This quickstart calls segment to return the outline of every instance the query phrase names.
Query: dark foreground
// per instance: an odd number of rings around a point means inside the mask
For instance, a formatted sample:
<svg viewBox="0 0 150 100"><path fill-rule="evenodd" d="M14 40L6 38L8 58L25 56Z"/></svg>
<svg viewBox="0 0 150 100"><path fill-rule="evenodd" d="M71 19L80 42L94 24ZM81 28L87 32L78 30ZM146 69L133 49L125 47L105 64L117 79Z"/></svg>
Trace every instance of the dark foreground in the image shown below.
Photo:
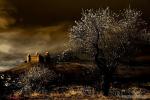
<svg viewBox="0 0 150 100"><path fill-rule="evenodd" d="M115 77L111 85L111 88L108 97L103 96L101 92L96 90L101 89L101 82L96 80L98 80L98 78L96 72L97 71L94 71L93 67L87 66L82 65L84 64L71 64L59 65L52 70L46 67L39 66L35 66L31 64L30 65L24 64L26 65L22 65L15 69L6 72L0 73L0 100L6 100L4 99L13 100L47 100L56 99L54 100L61 99L65 100L76 99L87 99L91 100L91 99L95 100L100 99L131 99L150 99L150 80L141 78L140 79L136 79L124 78L118 79ZM91 74L94 73L96 74ZM97 77L92 77L95 76ZM96 83L98 82L99 84Z"/></svg>
<svg viewBox="0 0 150 100"><path fill-rule="evenodd" d="M2 100L4 99L13 100L38 100L47 100L56 99L54 100L61 99L66 100L75 99L79 99L95 100L104 99L102 100L115 99L113 100L118 99L150 99L150 90L147 89L134 86L132 88L132 86L128 88L122 88L124 89L112 87L110 90L110 95L107 97L103 96L101 92L96 92L94 88L90 86L72 85L68 85L70 86L62 86L53 88L51 91L48 91L45 89L38 91L27 91L30 93L21 94L23 93L19 90L20 91L14 91L8 95L1 97Z"/></svg>

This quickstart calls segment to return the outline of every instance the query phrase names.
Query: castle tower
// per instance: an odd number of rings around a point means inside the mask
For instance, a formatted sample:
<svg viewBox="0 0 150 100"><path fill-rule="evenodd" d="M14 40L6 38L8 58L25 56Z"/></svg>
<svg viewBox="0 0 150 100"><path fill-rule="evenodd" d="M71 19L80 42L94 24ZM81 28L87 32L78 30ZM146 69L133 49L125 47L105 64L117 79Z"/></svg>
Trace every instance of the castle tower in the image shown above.
<svg viewBox="0 0 150 100"><path fill-rule="evenodd" d="M50 61L50 57L49 52L45 52L44 58L44 62L47 63L51 62Z"/></svg>
<svg viewBox="0 0 150 100"><path fill-rule="evenodd" d="M31 62L31 55L29 53L27 56L27 63L30 62Z"/></svg>
<svg viewBox="0 0 150 100"><path fill-rule="evenodd" d="M40 54L37 52L36 51L35 58L35 62L40 62Z"/></svg>

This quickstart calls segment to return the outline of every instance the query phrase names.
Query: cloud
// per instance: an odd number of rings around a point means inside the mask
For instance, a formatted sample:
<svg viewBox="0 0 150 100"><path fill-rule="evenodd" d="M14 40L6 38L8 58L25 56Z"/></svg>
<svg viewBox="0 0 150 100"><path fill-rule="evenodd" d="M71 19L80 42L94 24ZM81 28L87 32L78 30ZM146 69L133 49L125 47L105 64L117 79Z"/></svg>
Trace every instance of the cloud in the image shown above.
<svg viewBox="0 0 150 100"><path fill-rule="evenodd" d="M0 29L6 29L11 25L15 24L16 20L16 19L12 17L12 14L15 13L16 9L10 4L11 3L6 0L0 0Z"/></svg>
<svg viewBox="0 0 150 100"><path fill-rule="evenodd" d="M68 34L67 32L69 24L64 22L63 24L53 25L54 26L41 27L17 28L12 29L0 32L0 37L1 41L0 46L1 47L0 51L6 53L13 54L20 53L18 54L23 54L29 52L33 53L34 52L38 51L40 52L49 51L53 53L61 51L65 49L65 45L67 44L68 40Z"/></svg>
<svg viewBox="0 0 150 100"><path fill-rule="evenodd" d="M9 51L12 47L10 45L6 44L0 44L0 52L7 53L9 53Z"/></svg>

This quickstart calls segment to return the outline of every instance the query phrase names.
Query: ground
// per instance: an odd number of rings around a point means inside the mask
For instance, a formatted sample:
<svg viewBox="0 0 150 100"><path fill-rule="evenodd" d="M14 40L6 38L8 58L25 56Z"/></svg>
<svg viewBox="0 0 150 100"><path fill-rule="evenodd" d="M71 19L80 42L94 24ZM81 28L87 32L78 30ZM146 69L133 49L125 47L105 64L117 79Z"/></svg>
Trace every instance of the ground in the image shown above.
<svg viewBox="0 0 150 100"><path fill-rule="evenodd" d="M111 87L110 92L108 97L103 96L101 92L96 91L96 89L93 83L87 84L88 81L94 82L95 79L93 79L97 71L93 71L96 70L93 66L86 63L87 64L71 63L60 63L55 66L54 70L52 70L46 67L42 67L41 65L33 64L24 64L20 65L14 69L8 70L10 71L1 72L0 76L1 80L1 88L0 92L4 94L4 98L6 98L12 100L18 100L22 99L33 100L47 100L51 99L60 100L60 99L65 100L75 99L94 100L101 100L101 99L105 100L112 99L116 100L117 99L150 99L150 82L148 81L137 81L129 80L124 82L116 80L111 84ZM73 81L81 80L75 83L71 81L75 80ZM99 87L100 89L100 83L97 88ZM82 82L82 84L78 84ZM70 79L72 78L73 80Z"/></svg>
<svg viewBox="0 0 150 100"><path fill-rule="evenodd" d="M94 88L93 88L89 86L70 85L70 86L55 87L51 92L49 92L43 91L42 93L36 92L34 92L29 95L24 96L24 97L28 98L28 100L38 99L43 100L47 100L51 99L58 100L71 100L69 99L78 100L76 99L81 100L106 100L110 99L109 100L123 99L127 100L125 99L150 99L150 90L149 90L142 88L136 87L132 87L124 89L121 89L112 87L110 91L110 95L107 97L103 96L101 92L100 93L96 92L95 92ZM14 95L14 97L18 98L22 98L20 97L19 96L19 92L16 92ZM13 97L12 95L11 99Z"/></svg>

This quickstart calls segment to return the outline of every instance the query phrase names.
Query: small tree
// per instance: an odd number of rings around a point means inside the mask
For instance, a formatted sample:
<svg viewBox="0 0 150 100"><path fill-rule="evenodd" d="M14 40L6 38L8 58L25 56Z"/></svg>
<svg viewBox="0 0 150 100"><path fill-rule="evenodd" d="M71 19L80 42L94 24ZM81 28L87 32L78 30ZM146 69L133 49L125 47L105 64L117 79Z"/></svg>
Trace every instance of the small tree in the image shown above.
<svg viewBox="0 0 150 100"><path fill-rule="evenodd" d="M136 43L140 41L145 41L145 42L149 41L149 37L147 38L148 34L144 28L146 24L140 17L141 17L141 12L139 11L133 10L129 8L119 12L120 13L116 13L112 11L108 8L104 9L99 9L95 11L91 9L89 10L83 11L81 20L79 21L75 21L76 25L73 26L70 31L70 43L75 47L79 49L83 48L93 57L95 62L100 69L101 73L104 77L103 78L104 83L103 85L103 89L104 95L108 95L109 88L109 84L111 80L112 75L115 69L118 64L120 59L126 56L129 56L137 50L138 50Z"/></svg>

